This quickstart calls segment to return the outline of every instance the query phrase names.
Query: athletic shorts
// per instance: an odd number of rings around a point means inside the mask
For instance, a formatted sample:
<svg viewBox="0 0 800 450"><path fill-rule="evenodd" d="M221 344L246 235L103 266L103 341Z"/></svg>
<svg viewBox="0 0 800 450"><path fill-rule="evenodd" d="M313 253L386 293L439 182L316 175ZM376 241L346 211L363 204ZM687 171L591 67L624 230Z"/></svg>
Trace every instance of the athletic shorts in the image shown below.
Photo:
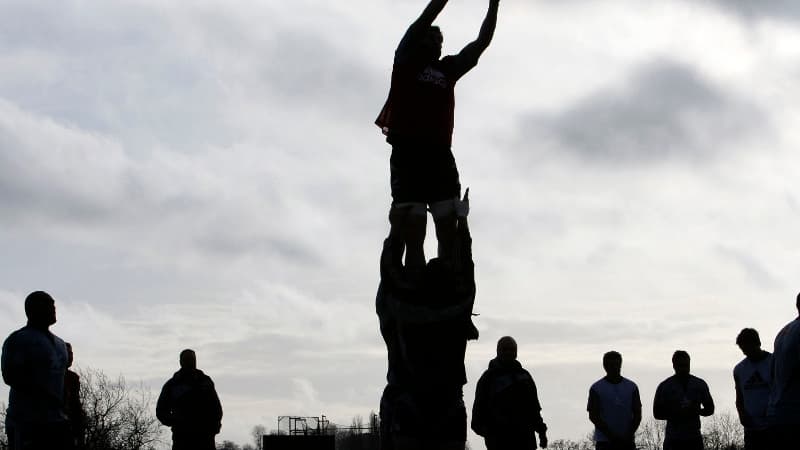
<svg viewBox="0 0 800 450"><path fill-rule="evenodd" d="M446 147L407 143L395 143L392 147L392 152L390 160L390 179L392 199L394 203L414 202L430 204L438 201L454 199L460 196L461 187L459 179L459 175L451 149Z"/></svg>

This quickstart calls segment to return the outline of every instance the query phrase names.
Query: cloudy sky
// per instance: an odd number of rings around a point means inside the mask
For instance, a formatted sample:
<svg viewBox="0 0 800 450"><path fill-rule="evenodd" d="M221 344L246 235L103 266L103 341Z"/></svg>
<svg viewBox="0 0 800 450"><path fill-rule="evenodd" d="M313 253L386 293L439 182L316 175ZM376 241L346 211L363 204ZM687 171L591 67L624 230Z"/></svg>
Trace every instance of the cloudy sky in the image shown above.
<svg viewBox="0 0 800 450"><path fill-rule="evenodd" d="M59 319L52 331L74 344L77 364L146 383L156 392L176 368L179 350L196 348L200 367L214 378L225 409L221 438L246 443L253 424L275 428L277 415L325 415L338 424L377 409L387 364L374 310L381 240L387 231L389 148L372 122L387 94L393 51L404 30L426 4L423 0L73 1L3 0L0 7L0 332L4 336L24 324L23 299L30 290L45 289L56 297ZM639 0L567 1L502 0L497 36L477 68L459 83L454 150L465 187L470 185L481 339L468 348L465 400L471 406L476 381L503 334L517 336L522 362L536 377L551 438L580 438L591 430L584 407L589 384L602 375L600 356L611 348L624 353L626 374L639 383L647 412L657 383L671 374L670 355L678 347L693 354L693 372L709 381L720 411L733 410L732 366L742 357L732 342L742 326L757 327L768 350L779 327L793 318L798 272L800 103L800 5L788 0ZM438 21L445 33L445 52L456 52L476 35L487 1L453 0ZM473 448L484 448L472 434Z"/></svg>

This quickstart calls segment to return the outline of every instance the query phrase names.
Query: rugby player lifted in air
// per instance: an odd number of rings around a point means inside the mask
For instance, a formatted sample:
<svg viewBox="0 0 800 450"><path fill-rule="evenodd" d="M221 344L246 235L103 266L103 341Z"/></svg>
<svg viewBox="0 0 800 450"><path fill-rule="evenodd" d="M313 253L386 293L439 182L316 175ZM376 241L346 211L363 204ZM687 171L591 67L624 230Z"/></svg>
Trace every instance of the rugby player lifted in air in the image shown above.
<svg viewBox="0 0 800 450"><path fill-rule="evenodd" d="M392 148L390 163L391 192L394 206L410 207L409 225L413 224L405 238L406 255L405 265L410 268L423 268L426 262L423 249L428 205L434 219L438 244L438 256L446 260L451 259L455 247L456 215L454 208L460 198L461 189L459 175L451 149L454 120L454 88L458 80L478 63L478 59L490 44L496 25L499 0L489 0L489 7L477 39L465 46L458 54L441 57L443 37L439 27L433 25L434 20L447 4L447 0L430 0L421 15L407 30L396 50L388 98L375 123L381 128Z"/></svg>

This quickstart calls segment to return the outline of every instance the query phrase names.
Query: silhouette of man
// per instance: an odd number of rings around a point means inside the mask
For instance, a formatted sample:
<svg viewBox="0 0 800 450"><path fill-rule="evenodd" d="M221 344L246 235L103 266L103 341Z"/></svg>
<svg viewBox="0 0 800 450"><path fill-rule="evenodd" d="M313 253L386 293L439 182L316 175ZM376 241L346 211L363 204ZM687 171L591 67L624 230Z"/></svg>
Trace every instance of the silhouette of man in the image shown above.
<svg viewBox="0 0 800 450"><path fill-rule="evenodd" d="M403 266L398 255L393 253L396 248L403 248L402 241L403 229L408 226L408 207L395 205L390 210L390 233L385 241L381 258L381 281L376 299L376 311L379 318L381 333L386 343L388 360L387 383L381 401L381 446L383 450L434 450L463 449L466 441L466 412L463 401L463 386L466 382L464 359L467 341L477 338L477 331L471 323L471 313L475 295L474 274L471 250L471 241L466 217L467 207L460 204L456 240L459 244L452 260L432 259L421 273Z"/></svg>
<svg viewBox="0 0 800 450"><path fill-rule="evenodd" d="M635 450L635 434L641 422L642 416L642 407L638 388L635 383L621 375L622 355L614 350L604 354L602 363L606 376L593 384L590 388L587 408L590 420L595 425L594 438L597 450Z"/></svg>
<svg viewBox="0 0 800 450"><path fill-rule="evenodd" d="M656 391L653 408L655 419L667 421L663 450L704 450L704 445L701 430L700 416L707 417L714 413L714 404L708 386L705 381L690 374L690 356L686 351L678 350L673 354L672 361L675 374L659 384Z"/></svg>
<svg viewBox="0 0 800 450"><path fill-rule="evenodd" d="M195 351L187 349L180 353L179 361L181 367L163 387L157 402L156 413L157 417L162 424L172 428L173 450L215 450L214 436L221 430L222 408L212 379L197 368Z"/></svg>
<svg viewBox="0 0 800 450"><path fill-rule="evenodd" d="M768 407L768 416L770 424L770 434L773 440L772 449L784 449L797 448L800 443L800 316L782 328L776 337L774 345L773 360L773 374ZM796 308L800 314L800 294L797 295Z"/></svg>
<svg viewBox="0 0 800 450"><path fill-rule="evenodd" d="M425 206L430 204L439 244L439 256L449 258L454 244L455 222L454 203L460 196L459 175L451 149L455 102L454 90L456 82L477 64L481 54L489 47L496 25L499 0L489 0L489 7L476 40L465 46L458 54L446 56L440 59L443 39L440 29L431 24L447 4L447 0L431 0L418 18L411 24L396 49L388 97L375 123L382 129L392 147L390 162L392 203L413 205L412 214L416 219L413 223L418 230L413 233L424 238L426 216ZM422 239L413 240L406 235L406 264L420 266L425 264Z"/></svg>
<svg viewBox="0 0 800 450"><path fill-rule="evenodd" d="M736 407L740 421L744 428L745 450L766 450L770 448L769 443L767 412L772 374L772 355L768 352L761 349L761 342L758 332L751 328L744 328L736 338L736 343L746 357L734 367L733 373L736 396Z"/></svg>
<svg viewBox="0 0 800 450"><path fill-rule="evenodd" d="M25 312L28 320L26 326L12 333L4 342L2 352L2 375L6 384L10 386L9 401L6 418L6 430L9 441L9 448L13 450L49 450L70 449L69 428L64 411L64 383L68 357L65 343L48 330L57 321L54 299L44 291L35 291L28 295L25 301Z"/></svg>
<svg viewBox="0 0 800 450"><path fill-rule="evenodd" d="M65 412L67 416L70 427L72 445L77 449L82 449L85 444L85 415L80 397L80 376L75 372L69 369L73 363L73 352L71 343L65 343L68 356L67 369L65 374L64 387L64 396Z"/></svg>
<svg viewBox="0 0 800 450"><path fill-rule="evenodd" d="M529 372L523 368L517 360L517 343L511 336L504 336L497 342L497 356L490 363L488 368L478 380L472 412L471 429L484 438L487 450L537 449L536 432L539 436L539 444L542 449L547 447L546 426L541 415L541 408L535 383Z"/></svg>

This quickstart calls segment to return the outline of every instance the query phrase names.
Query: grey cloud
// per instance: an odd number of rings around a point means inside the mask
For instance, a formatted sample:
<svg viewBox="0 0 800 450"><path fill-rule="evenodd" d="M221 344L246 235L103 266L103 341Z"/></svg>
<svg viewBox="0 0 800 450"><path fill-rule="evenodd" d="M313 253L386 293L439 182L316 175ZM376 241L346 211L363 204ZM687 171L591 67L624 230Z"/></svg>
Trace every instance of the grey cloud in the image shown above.
<svg viewBox="0 0 800 450"><path fill-rule="evenodd" d="M709 327L710 323L701 321L683 320L676 324L668 321L638 320L631 318L624 320L598 320L594 322L529 320L519 319L501 319L481 317L477 322L485 325L490 329L504 330L503 334L526 336L526 339L544 345L560 345L593 344L599 342L612 342L655 341L677 335L685 337L702 333Z"/></svg>
<svg viewBox="0 0 800 450"><path fill-rule="evenodd" d="M718 256L737 265L757 287L764 289L774 289L779 288L784 284L777 278L754 256L746 251L740 249L719 245L714 249Z"/></svg>
<svg viewBox="0 0 800 450"><path fill-rule="evenodd" d="M691 68L673 61L659 60L639 68L622 87L599 92L552 116L533 114L523 118L521 125L521 146L530 148L532 142L550 141L557 148L584 160L597 163L650 163L673 160L702 161L730 152L726 147L763 130L767 121L757 107L715 86Z"/></svg>
<svg viewBox="0 0 800 450"><path fill-rule="evenodd" d="M756 1L748 0L705 0L705 1L730 12L744 19L749 20L757 19L766 17L781 20L796 20L800 19L800 3L793 0L760 0ZM685 0L690 3L695 4L695 0Z"/></svg>

